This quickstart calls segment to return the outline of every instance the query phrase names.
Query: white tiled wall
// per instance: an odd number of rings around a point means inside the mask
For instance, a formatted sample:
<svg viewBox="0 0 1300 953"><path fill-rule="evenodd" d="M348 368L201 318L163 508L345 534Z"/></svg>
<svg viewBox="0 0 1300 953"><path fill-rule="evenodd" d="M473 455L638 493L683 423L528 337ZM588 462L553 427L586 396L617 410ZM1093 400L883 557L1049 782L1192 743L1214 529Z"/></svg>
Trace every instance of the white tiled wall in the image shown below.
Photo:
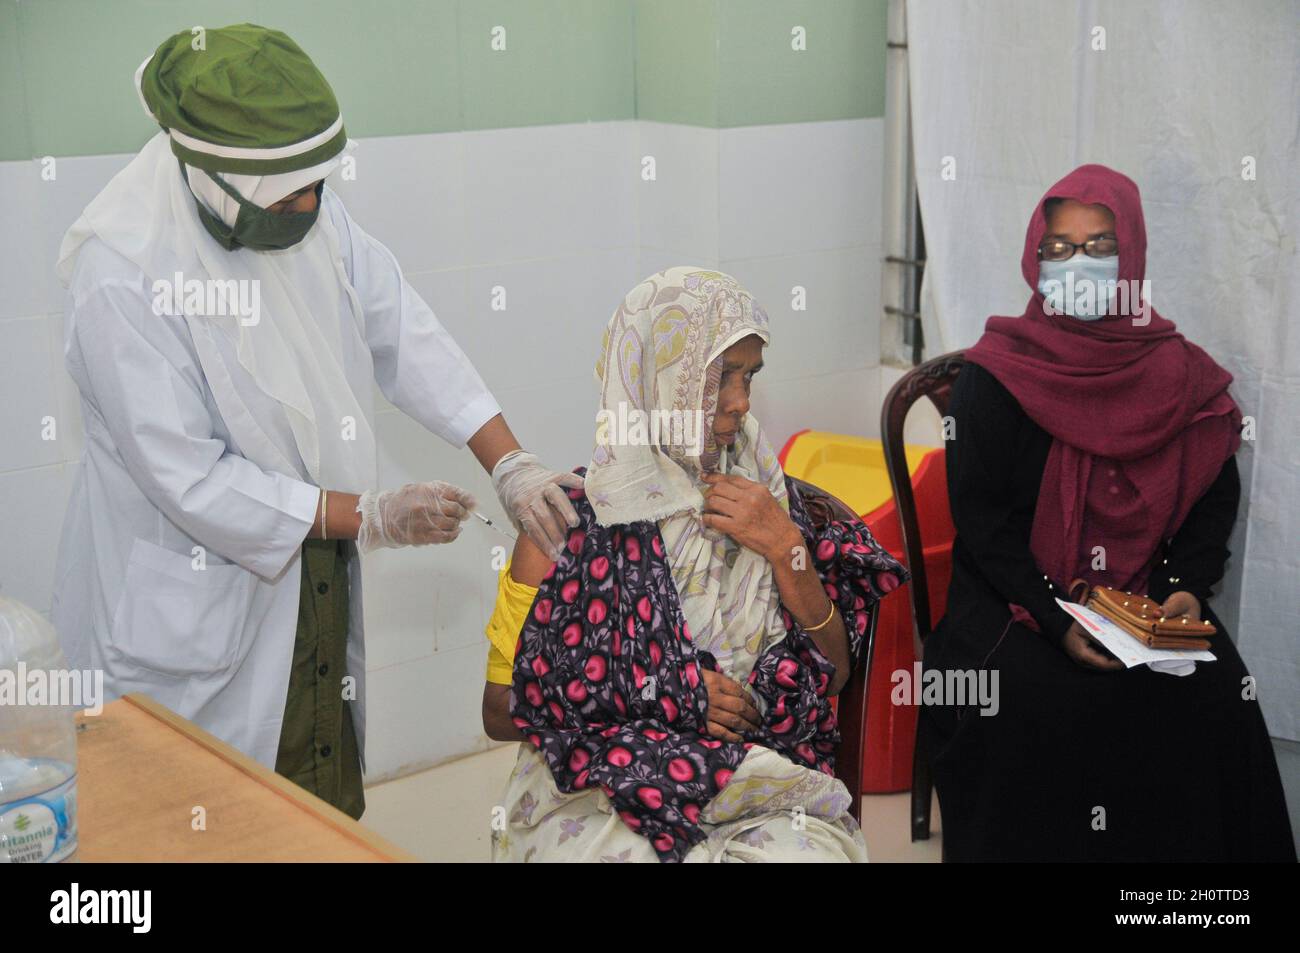
<svg viewBox="0 0 1300 953"><path fill-rule="evenodd" d="M51 168L32 161L0 162L0 211L7 226L0 237L0 506L6 514L0 549L0 592L48 613L51 604L54 561L62 518L81 452L81 424L76 389L62 368L62 294L54 273L54 263L63 233L94 194L129 160L124 156L62 158Z"/></svg>
<svg viewBox="0 0 1300 953"><path fill-rule="evenodd" d="M640 120L637 124L635 167L641 277L674 265L693 264L716 266L720 251L719 193L718 181L721 132L715 129ZM648 177L647 168L653 169L653 177Z"/></svg>
<svg viewBox="0 0 1300 953"><path fill-rule="evenodd" d="M754 412L777 447L802 427L875 435L879 411L879 186L881 170L881 119L716 130L638 121L535 127L363 140L356 152L356 180L332 182L358 223L392 250L415 286L481 371L521 441L557 469L587 462L595 407L594 365L602 327L623 295L640 277L673 264L713 265L736 275L765 304L773 323L773 345L755 391ZM41 182L36 163L0 163L0 203L9 226L0 235L0 505L6 516L5 546L0 547L0 590L47 612L58 533L81 446L75 391L61 365L61 293L52 268L62 232L129 156L61 159L55 182ZM486 647L481 632L495 597L494 548L510 542L472 520L453 546L377 553L365 561L369 686L368 776L386 778L488 746L478 718ZM463 485L479 496L487 513L501 515L488 478L468 451L454 450L381 401L377 422L382 485L439 478ZM40 420L57 417L58 440L40 440ZM791 288L806 288L807 310L791 309ZM506 310L490 307L495 286L506 289ZM642 179L642 158L654 156L656 178Z"/></svg>

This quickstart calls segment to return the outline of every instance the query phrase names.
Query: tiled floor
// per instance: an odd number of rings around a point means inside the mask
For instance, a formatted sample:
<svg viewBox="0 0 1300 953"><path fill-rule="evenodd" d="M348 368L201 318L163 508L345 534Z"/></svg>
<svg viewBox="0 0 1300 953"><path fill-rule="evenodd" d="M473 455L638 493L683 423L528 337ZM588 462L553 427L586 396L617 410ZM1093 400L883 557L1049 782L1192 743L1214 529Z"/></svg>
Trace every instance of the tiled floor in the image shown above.
<svg viewBox="0 0 1300 953"><path fill-rule="evenodd" d="M362 822L421 859L432 861L485 861L489 859L489 824L492 807L497 804L514 764L516 745L505 745L392 781L366 788L367 808ZM870 795L863 798L863 827L871 860L879 862L938 862L940 858L939 816L936 802L933 814L934 833L929 841L911 844L908 823L910 794Z"/></svg>

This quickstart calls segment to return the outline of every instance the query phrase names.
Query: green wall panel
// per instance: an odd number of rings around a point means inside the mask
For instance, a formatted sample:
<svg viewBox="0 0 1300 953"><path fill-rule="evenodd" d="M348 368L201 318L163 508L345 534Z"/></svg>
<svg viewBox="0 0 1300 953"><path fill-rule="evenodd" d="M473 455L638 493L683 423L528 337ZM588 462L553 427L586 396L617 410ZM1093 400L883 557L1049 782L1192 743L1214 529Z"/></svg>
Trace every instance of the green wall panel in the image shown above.
<svg viewBox="0 0 1300 953"><path fill-rule="evenodd" d="M183 29L250 21L285 30L315 59L339 96L350 135L375 136L636 118L718 127L883 115L885 0L326 0L0 0L0 158L133 152L155 131L139 105L130 81L136 67L166 36ZM791 51L791 28L797 24L807 30L807 52ZM505 28L506 50L491 50L492 29Z"/></svg>
<svg viewBox="0 0 1300 953"><path fill-rule="evenodd" d="M459 9L459 47L463 128L474 129L634 118L634 48L632 7L622 0L462 0ZM498 31L505 49L493 49L494 31Z"/></svg>
<svg viewBox="0 0 1300 953"><path fill-rule="evenodd" d="M719 127L883 116L887 0L717 0L719 42ZM806 50L792 50L792 31L797 26L803 28Z"/></svg>
<svg viewBox="0 0 1300 953"><path fill-rule="evenodd" d="M718 119L718 32L716 0L636 0L636 117L640 119L714 127Z"/></svg>

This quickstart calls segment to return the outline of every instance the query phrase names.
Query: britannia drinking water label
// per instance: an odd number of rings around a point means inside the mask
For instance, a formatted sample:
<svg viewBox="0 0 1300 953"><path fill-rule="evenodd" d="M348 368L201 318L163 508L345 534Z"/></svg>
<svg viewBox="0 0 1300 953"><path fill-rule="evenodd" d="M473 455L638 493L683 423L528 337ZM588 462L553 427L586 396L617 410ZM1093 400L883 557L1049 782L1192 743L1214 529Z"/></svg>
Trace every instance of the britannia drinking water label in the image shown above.
<svg viewBox="0 0 1300 953"><path fill-rule="evenodd" d="M62 776L64 780L42 791L10 800L0 800L0 863L32 863L57 862L68 859L77 849L76 800L76 773L70 773L55 762L44 762L33 766L44 770L39 773ZM8 792L0 791L0 798L6 797Z"/></svg>

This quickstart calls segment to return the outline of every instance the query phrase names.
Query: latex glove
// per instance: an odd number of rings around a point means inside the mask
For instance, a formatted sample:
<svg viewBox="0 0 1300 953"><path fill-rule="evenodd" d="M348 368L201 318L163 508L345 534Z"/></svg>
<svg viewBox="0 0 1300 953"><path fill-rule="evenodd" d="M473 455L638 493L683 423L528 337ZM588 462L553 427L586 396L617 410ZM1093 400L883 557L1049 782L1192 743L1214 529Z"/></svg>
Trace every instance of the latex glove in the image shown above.
<svg viewBox="0 0 1300 953"><path fill-rule="evenodd" d="M370 489L360 496L357 509L362 519L357 541L360 552L369 552L376 549L450 542L459 535L462 522L468 518L476 502L468 492L449 483L438 481L429 483L411 483L396 489L379 492Z"/></svg>
<svg viewBox="0 0 1300 953"><path fill-rule="evenodd" d="M492 470L492 480L500 501L516 529L528 535L537 546L553 560L557 559L567 539L567 528L578 526L579 518L564 488L581 488L584 480L577 474L552 471L541 465L535 454L522 450L516 450L502 457Z"/></svg>

